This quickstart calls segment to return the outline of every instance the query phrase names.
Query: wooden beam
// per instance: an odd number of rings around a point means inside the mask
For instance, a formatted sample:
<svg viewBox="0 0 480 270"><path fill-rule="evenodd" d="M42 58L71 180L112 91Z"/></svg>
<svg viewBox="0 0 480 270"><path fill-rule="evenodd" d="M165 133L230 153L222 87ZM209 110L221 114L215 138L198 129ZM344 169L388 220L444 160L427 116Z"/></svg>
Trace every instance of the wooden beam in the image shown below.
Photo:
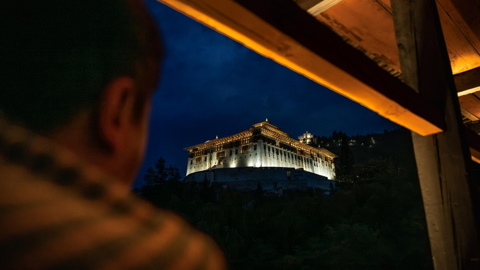
<svg viewBox="0 0 480 270"><path fill-rule="evenodd" d="M429 235L434 266L436 270L475 269L480 269L480 258L478 222L478 205L474 205L473 201L478 201L478 187L473 180L470 167L470 152L467 144L465 130L461 120L460 108L456 92L449 60L434 0L413 1L409 0L391 0L401 65L405 82L425 97L435 102L444 111L446 122L446 131L442 133L423 137L412 132L413 142Z"/></svg>
<svg viewBox="0 0 480 270"><path fill-rule="evenodd" d="M321 13L326 10L342 1L343 0L294 0L301 8L314 16L315 16Z"/></svg>
<svg viewBox="0 0 480 270"><path fill-rule="evenodd" d="M480 91L480 68L476 68L465 72L454 75L454 78L457 91L458 92L458 96L462 96L474 93Z"/></svg>
<svg viewBox="0 0 480 270"><path fill-rule="evenodd" d="M469 143L470 148L470 152L472 160L478 163L480 163L480 136L475 132L469 128L466 128L466 133L467 139Z"/></svg>
<svg viewBox="0 0 480 270"><path fill-rule="evenodd" d="M480 100L476 95L472 94L462 96L458 97L460 104L461 108L467 111L472 114L478 118L480 118Z"/></svg>
<svg viewBox="0 0 480 270"><path fill-rule="evenodd" d="M480 120L480 118L473 114L463 108L461 108L461 112L464 117L468 119L467 123L468 122L476 122ZM465 124L465 121L464 122Z"/></svg>
<svg viewBox="0 0 480 270"><path fill-rule="evenodd" d="M319 3L324 1L322 0L293 0L296 4L302 8L302 9L307 10L313 7Z"/></svg>
<svg viewBox="0 0 480 270"><path fill-rule="evenodd" d="M475 133L480 135L480 122L476 122L478 123L469 123L465 126L469 129Z"/></svg>
<svg viewBox="0 0 480 270"><path fill-rule="evenodd" d="M423 135L435 134L442 131L444 123L438 108L420 96L407 86L379 67L363 54L346 44L332 31L303 10L290 0L243 0L236 2L229 0L160 0L160 1L239 42L262 55L269 58L362 105L390 120L398 124Z"/></svg>

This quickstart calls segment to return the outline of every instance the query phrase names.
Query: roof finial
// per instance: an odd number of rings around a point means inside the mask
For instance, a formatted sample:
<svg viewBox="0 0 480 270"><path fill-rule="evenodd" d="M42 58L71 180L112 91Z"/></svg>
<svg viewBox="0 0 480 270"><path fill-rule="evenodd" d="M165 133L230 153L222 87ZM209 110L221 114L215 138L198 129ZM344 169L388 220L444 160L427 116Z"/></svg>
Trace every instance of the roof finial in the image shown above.
<svg viewBox="0 0 480 270"><path fill-rule="evenodd" d="M216 139L218 139L218 135L216 135Z"/></svg>
<svg viewBox="0 0 480 270"><path fill-rule="evenodd" d="M268 118L266 118L266 122L268 122Z"/></svg>

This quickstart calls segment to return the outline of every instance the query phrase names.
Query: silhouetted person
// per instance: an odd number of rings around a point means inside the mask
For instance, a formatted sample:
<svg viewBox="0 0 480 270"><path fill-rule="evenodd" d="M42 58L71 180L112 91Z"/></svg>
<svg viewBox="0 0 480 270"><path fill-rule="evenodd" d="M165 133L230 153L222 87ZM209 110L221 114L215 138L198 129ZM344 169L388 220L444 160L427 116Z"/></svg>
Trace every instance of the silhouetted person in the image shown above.
<svg viewBox="0 0 480 270"><path fill-rule="evenodd" d="M0 113L0 269L224 269L223 256L211 240L193 229L174 214L156 209L131 195L129 188L136 174L144 154L152 92L156 87L162 50L157 31L142 2L137 0L54 0L26 1L3 1L0 5L1 58Z"/></svg>

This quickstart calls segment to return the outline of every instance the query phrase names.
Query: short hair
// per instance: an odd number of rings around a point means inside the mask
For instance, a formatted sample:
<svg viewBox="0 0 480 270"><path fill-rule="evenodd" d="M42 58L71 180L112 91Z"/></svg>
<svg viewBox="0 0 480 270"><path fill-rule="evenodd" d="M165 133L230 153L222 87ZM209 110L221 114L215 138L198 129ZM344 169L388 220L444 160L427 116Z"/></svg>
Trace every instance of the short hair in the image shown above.
<svg viewBox="0 0 480 270"><path fill-rule="evenodd" d="M163 52L155 24L148 14L142 0L48 0L42 1L34 0L8 1L0 6L1 60L3 68L0 95L0 111L11 121L20 123L35 131L46 132L51 131L72 119L81 109L98 107L103 90L110 81L119 76L130 76L135 79L139 88L135 111L140 115L142 101L157 84L159 73L159 63Z"/></svg>

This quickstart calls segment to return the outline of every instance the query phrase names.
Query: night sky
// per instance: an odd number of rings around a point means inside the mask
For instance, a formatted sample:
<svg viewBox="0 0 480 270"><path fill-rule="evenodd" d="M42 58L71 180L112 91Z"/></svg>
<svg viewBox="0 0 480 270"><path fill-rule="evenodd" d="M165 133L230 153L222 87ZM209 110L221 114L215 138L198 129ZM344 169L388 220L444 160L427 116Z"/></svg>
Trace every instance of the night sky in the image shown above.
<svg viewBox="0 0 480 270"><path fill-rule="evenodd" d="M185 175L188 152L183 148L214 139L216 135L223 137L232 135L268 118L270 122L290 134L295 138L307 131L317 135L330 135L334 130L341 131L351 135L381 132L398 126L363 107L264 57L259 55L240 44L154 0L146 0L147 5L157 21L162 35L165 48L162 76L158 91L154 96L148 147L145 159L135 183L135 188L143 185L143 176L147 168L153 166L158 157L163 157L167 163L178 167L183 177Z"/></svg>

